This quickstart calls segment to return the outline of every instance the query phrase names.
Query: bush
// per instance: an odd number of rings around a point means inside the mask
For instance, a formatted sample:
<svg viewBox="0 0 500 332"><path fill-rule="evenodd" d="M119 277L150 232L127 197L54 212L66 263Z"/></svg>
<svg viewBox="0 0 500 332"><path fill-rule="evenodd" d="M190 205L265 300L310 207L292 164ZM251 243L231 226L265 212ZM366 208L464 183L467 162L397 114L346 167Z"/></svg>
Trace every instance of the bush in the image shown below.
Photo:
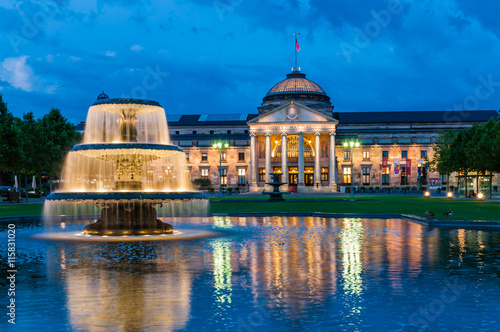
<svg viewBox="0 0 500 332"><path fill-rule="evenodd" d="M360 189L361 191L365 191L366 188L363 186L361 186Z"/></svg>
<svg viewBox="0 0 500 332"><path fill-rule="evenodd" d="M421 191L424 191L426 188L423 186L419 186L419 188L417 188Z"/></svg>
<svg viewBox="0 0 500 332"><path fill-rule="evenodd" d="M207 187L211 185L211 180L207 178L198 178L193 180L193 184L202 187Z"/></svg>
<svg viewBox="0 0 500 332"><path fill-rule="evenodd" d="M228 187L227 190L231 195L233 188L232 187Z"/></svg>
<svg viewBox="0 0 500 332"><path fill-rule="evenodd" d="M450 185L449 187L451 191L452 190L453 191L455 187L454 185Z"/></svg>
<svg viewBox="0 0 500 332"><path fill-rule="evenodd" d="M372 187L371 185L368 189L370 190L368 191L373 191L374 189L373 185Z"/></svg>
<svg viewBox="0 0 500 332"><path fill-rule="evenodd" d="M206 188L209 192L213 193L215 190L213 187L210 187Z"/></svg>
<svg viewBox="0 0 500 332"><path fill-rule="evenodd" d="M378 187L377 185L375 188L376 191L379 191L380 189L379 185Z"/></svg>

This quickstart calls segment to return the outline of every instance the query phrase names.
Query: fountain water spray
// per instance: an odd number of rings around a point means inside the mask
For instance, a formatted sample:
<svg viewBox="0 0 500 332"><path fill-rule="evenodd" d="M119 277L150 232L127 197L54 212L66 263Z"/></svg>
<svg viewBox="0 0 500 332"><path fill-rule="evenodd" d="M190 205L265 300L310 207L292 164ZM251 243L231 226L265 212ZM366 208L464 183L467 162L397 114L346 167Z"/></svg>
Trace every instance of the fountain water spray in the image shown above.
<svg viewBox="0 0 500 332"><path fill-rule="evenodd" d="M167 121L164 110L157 102L139 99L109 98L103 93L89 109L83 143L75 146L68 154L62 172L60 190L48 196L44 208L45 220L66 213L79 207L86 209L86 214L99 213L102 218L84 228L84 233L94 235L139 235L173 233L173 226L162 222L157 217L157 211L188 213L196 211L206 213L207 203L206 197L201 193L192 189L184 152L178 147L170 144Z"/></svg>

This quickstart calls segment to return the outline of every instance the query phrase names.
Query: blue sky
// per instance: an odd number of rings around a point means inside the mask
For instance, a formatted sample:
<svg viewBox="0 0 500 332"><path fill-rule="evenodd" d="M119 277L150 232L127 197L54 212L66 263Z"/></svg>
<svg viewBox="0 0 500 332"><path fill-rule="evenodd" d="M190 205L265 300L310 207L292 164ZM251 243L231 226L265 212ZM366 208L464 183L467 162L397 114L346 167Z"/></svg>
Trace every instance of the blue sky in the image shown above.
<svg viewBox="0 0 500 332"><path fill-rule="evenodd" d="M159 101L169 114L232 113L255 113L267 91L290 71L294 60L293 30L300 32L299 65L309 78L319 84L330 95L336 111L380 111L403 110L500 109L500 24L497 16L500 11L500 3L491 1L474 2L468 0L408 1L353 0L349 1L287 0L264 1L234 0L133 1L67 0L22 1L0 0L0 90L11 111L17 116L32 110L38 118L52 107L60 108L65 116L74 123L84 121L88 108L103 89L110 97L138 97Z"/></svg>

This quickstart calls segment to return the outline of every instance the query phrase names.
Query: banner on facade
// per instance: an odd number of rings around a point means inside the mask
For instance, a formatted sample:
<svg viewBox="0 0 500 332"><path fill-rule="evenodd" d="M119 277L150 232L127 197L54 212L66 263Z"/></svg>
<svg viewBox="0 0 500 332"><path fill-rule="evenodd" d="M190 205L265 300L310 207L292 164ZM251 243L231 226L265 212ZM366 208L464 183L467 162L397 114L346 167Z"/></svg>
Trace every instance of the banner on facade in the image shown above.
<svg viewBox="0 0 500 332"><path fill-rule="evenodd" d="M406 167L405 171L407 176L410 176L411 174L411 159L406 159Z"/></svg>
<svg viewBox="0 0 500 332"><path fill-rule="evenodd" d="M442 182L441 183L441 178L429 178L428 181L429 188L430 190L435 189L441 188Z"/></svg>
<svg viewBox="0 0 500 332"><path fill-rule="evenodd" d="M383 157L382 160L382 170L384 174L386 174L386 170L388 166L388 159L387 157Z"/></svg>
<svg viewBox="0 0 500 332"><path fill-rule="evenodd" d="M394 175L399 175L400 173L400 158L395 158L393 159L394 169Z"/></svg>

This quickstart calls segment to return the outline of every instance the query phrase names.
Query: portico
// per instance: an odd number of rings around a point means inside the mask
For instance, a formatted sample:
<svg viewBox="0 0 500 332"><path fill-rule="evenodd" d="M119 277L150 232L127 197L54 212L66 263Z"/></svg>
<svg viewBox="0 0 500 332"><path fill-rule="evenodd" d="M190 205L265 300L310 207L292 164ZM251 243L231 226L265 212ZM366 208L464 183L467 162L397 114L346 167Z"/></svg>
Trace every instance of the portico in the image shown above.
<svg viewBox="0 0 500 332"><path fill-rule="evenodd" d="M281 173L281 181L288 184L281 189L300 192L333 192L337 191L336 184L335 137L338 121L333 118L296 101L289 101L247 122L250 128L250 191L262 191L265 187L265 183L270 181L269 173Z"/></svg>

